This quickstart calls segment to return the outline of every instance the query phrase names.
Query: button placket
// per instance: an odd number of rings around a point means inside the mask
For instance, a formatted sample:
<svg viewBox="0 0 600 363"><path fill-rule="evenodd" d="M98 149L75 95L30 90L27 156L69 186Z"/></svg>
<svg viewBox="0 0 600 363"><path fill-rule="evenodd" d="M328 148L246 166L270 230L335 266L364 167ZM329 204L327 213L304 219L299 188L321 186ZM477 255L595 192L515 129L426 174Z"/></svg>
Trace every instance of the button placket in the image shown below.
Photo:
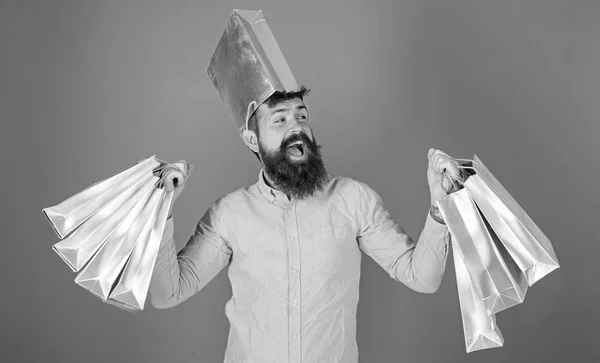
<svg viewBox="0 0 600 363"><path fill-rule="evenodd" d="M290 362L301 362L300 327L300 312L299 308L300 294L300 270L301 266L299 246L297 235L297 225L294 210L296 204L290 204L287 209L286 227L286 231L288 251L289 290L288 301L290 302L289 309L289 316L290 340L289 344L290 350Z"/></svg>

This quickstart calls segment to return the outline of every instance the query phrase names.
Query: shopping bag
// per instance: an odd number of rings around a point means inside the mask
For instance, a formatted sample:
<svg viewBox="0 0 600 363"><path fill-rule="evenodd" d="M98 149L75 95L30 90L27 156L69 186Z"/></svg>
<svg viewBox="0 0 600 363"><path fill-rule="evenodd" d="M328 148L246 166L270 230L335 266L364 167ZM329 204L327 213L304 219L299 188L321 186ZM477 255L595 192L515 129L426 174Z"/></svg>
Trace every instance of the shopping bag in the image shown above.
<svg viewBox="0 0 600 363"><path fill-rule="evenodd" d="M123 220L75 279L75 283L83 287L101 299L106 300L117 278L137 243L146 243L144 231L145 226L150 224L153 212L155 215L163 191L155 187L158 177L153 177L150 181L151 185L147 186L144 193L135 206L131 209Z"/></svg>
<svg viewBox="0 0 600 363"><path fill-rule="evenodd" d="M173 190L169 192L159 189L164 191L162 200L156 214L155 220L148 236L146 243L137 243L116 285L111 293L107 302L130 311L136 311L143 310L152 276L156 260L166 223L167 215L174 194Z"/></svg>
<svg viewBox="0 0 600 363"><path fill-rule="evenodd" d="M123 219L127 214L143 196L145 192L153 187L153 180L158 179L150 173L143 175L131 186L123 191L107 203L92 216L65 239L53 245L53 249L67 264L74 272L79 271L99 249L118 226Z"/></svg>
<svg viewBox="0 0 600 363"><path fill-rule="evenodd" d="M475 154L472 162L464 164L468 177L463 183L487 221L518 266L523 271L530 286L554 270L560 267L551 243L547 237L524 210L491 173Z"/></svg>
<svg viewBox="0 0 600 363"><path fill-rule="evenodd" d="M461 258L454 240L451 237L459 301L464 333L466 349L467 353L479 350L503 346L504 339L500 330L496 323L496 315L488 315L486 307L481 297L477 292L471 281L465 262Z"/></svg>
<svg viewBox="0 0 600 363"><path fill-rule="evenodd" d="M91 187L57 206L45 209L44 213L55 231L59 236L64 233L67 237L54 245L53 249L67 264L74 272L80 271L75 282L106 302L129 311L138 311L143 309L161 239L166 223L167 214L172 202L173 192L164 191L164 180L174 168L183 172L186 181L192 169L192 165L185 162L167 163L154 157L139 162L128 170L93 186L102 185L104 189L97 187ZM179 181L175 181L176 188Z"/></svg>
<svg viewBox="0 0 600 363"><path fill-rule="evenodd" d="M467 189L463 188L438 200L437 204L453 239L455 242L456 248L465 264L472 282L477 292L482 298L488 314L492 315L523 302L528 286L526 278L496 236L478 210Z"/></svg>
<svg viewBox="0 0 600 363"><path fill-rule="evenodd" d="M262 11L238 10L233 10L216 48L211 58L207 71L209 77L227 108L237 129L247 128L249 119L253 112L276 91L296 91L300 88L278 44L267 23Z"/></svg>
<svg viewBox="0 0 600 363"><path fill-rule="evenodd" d="M138 178L147 173L161 163L153 156L137 162L137 163L109 178L100 181L72 196L57 205L43 209L44 214L55 232L60 239L64 238L83 223L124 190L130 187Z"/></svg>

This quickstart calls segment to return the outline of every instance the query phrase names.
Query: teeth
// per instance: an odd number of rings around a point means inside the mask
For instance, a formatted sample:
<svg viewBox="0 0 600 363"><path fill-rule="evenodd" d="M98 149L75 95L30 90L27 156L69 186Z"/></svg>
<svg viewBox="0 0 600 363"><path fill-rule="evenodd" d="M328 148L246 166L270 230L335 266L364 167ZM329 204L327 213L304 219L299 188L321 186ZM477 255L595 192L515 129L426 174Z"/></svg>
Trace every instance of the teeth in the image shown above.
<svg viewBox="0 0 600 363"><path fill-rule="evenodd" d="M292 146L299 145L303 145L303 142L302 141L299 141L295 142L289 145Z"/></svg>

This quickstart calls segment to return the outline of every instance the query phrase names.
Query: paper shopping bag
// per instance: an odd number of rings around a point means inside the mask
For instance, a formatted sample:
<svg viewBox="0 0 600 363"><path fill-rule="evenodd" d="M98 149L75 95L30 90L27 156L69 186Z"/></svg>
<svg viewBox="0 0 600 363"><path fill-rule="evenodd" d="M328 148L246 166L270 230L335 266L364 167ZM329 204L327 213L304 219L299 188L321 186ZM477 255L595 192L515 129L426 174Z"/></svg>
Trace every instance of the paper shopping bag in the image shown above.
<svg viewBox="0 0 600 363"><path fill-rule="evenodd" d="M467 353L479 350L503 346L504 340L500 330L496 324L496 315L488 315L486 307L481 296L479 296L471 281L467 268L458 251L454 241L452 239L452 246L456 275L458 294L464 333L466 349Z"/></svg>
<svg viewBox="0 0 600 363"><path fill-rule="evenodd" d="M551 243L547 237L524 210L491 173L475 154L471 165L472 169L464 169L469 175L463 186L469 191L473 199L500 240L516 263L523 272L530 286L554 270L560 267Z"/></svg>
<svg viewBox="0 0 600 363"><path fill-rule="evenodd" d="M148 187L137 203L128 213L123 220L76 278L75 282L101 299L106 300L119 275L137 243L146 243L147 235L153 221L153 216L156 212L162 194L161 190L155 187ZM154 176L150 181L154 186L159 178Z"/></svg>
<svg viewBox="0 0 600 363"><path fill-rule="evenodd" d="M258 107L277 91L287 92L298 91L300 88L264 16L262 11L234 10L229 19L210 61L207 72L221 99L228 109L237 130L247 128L250 117Z"/></svg>
<svg viewBox="0 0 600 363"><path fill-rule="evenodd" d="M154 187L153 183L157 178L151 174L147 173L136 181L133 185L123 191L107 203L83 224L72 233L65 239L53 245L53 249L67 264L75 272L79 271L99 249L122 221L127 214L145 194L149 190Z"/></svg>
<svg viewBox="0 0 600 363"><path fill-rule="evenodd" d="M135 247L115 287L109 297L108 303L113 303L117 306L126 308L134 311L143 310L152 276L156 260L166 223L167 215L173 196L173 191L165 192L159 207L157 211L154 223L150 232L146 243L138 243Z"/></svg>
<svg viewBox="0 0 600 363"><path fill-rule="evenodd" d="M523 302L528 286L524 275L504 248L479 211L467 190L463 188L444 197L437 201L438 206L446 223L452 237L455 242L456 248L465 264L472 282L478 294L482 297L488 314L492 315L515 305Z"/></svg>
<svg viewBox="0 0 600 363"><path fill-rule="evenodd" d="M125 189L129 188L137 180L161 163L153 156L139 162L109 178L98 182L72 196L55 206L43 209L43 212L53 229L60 239L64 238L88 219Z"/></svg>

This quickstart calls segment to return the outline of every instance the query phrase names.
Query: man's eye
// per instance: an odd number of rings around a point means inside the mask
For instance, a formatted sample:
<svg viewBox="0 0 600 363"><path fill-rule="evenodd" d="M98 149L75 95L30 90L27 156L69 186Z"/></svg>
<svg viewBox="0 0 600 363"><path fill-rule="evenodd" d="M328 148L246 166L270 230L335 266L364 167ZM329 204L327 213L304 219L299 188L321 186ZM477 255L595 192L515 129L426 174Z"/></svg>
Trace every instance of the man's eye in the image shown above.
<svg viewBox="0 0 600 363"><path fill-rule="evenodd" d="M280 118L275 121L276 123L279 122L284 122L285 120L285 118Z"/></svg>

